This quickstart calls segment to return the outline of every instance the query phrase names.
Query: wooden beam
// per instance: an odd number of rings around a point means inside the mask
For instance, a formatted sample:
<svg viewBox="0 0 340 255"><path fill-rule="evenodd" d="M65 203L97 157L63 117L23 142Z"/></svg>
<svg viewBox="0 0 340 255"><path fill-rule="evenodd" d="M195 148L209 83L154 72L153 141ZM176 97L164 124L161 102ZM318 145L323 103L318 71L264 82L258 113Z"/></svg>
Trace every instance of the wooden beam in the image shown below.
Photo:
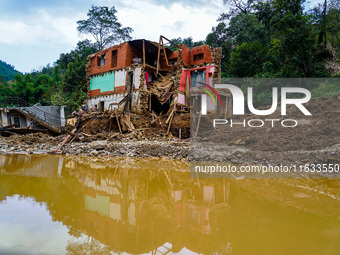
<svg viewBox="0 0 340 255"><path fill-rule="evenodd" d="M169 134L172 122L173 118L174 118L174 114L172 114L170 119L167 131L167 134Z"/></svg>
<svg viewBox="0 0 340 255"><path fill-rule="evenodd" d="M177 45L175 46L179 47L179 45L170 40L165 37L161 35L162 38L166 39L166 40L174 45Z"/></svg>
<svg viewBox="0 0 340 255"><path fill-rule="evenodd" d="M169 66L169 65L166 52L164 44L164 42L162 39L162 45L165 58L167 66Z"/></svg>
<svg viewBox="0 0 340 255"><path fill-rule="evenodd" d="M159 70L159 66L160 54L160 50L162 38L162 36L160 36L158 48L158 52L157 65L157 69L156 74L158 74Z"/></svg>
<svg viewBox="0 0 340 255"><path fill-rule="evenodd" d="M71 134L68 134L63 141L54 151L59 151L70 139L76 132L77 130L77 128L74 128L71 132Z"/></svg>
<svg viewBox="0 0 340 255"><path fill-rule="evenodd" d="M114 110L116 119L119 129L119 130L122 135L122 132L119 120L117 110L116 109Z"/></svg>
<svg viewBox="0 0 340 255"><path fill-rule="evenodd" d="M145 69L145 40L143 40L143 66Z"/></svg>
<svg viewBox="0 0 340 255"><path fill-rule="evenodd" d="M200 112L197 125L196 130L193 136L193 138L196 138L197 137L200 125L201 118L202 114L202 111L200 111Z"/></svg>

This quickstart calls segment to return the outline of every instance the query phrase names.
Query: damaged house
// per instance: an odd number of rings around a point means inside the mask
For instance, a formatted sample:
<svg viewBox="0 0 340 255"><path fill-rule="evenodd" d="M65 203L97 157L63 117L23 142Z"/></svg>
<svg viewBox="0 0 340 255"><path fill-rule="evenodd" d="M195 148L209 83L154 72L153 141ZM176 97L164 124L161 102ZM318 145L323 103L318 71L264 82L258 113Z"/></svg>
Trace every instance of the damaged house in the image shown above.
<svg viewBox="0 0 340 255"><path fill-rule="evenodd" d="M90 110L97 111L111 111L117 109L121 112L140 114L148 112L154 112L157 114L163 114L173 110L184 112L189 111L190 97L189 89L202 83L211 84L213 78L220 78L221 48L216 48L206 45L197 46L191 49L183 44L178 45L161 35L158 43L142 39L125 42L100 51L88 57L88 63L86 67L88 90L87 106ZM210 104L212 108L215 104Z"/></svg>
<svg viewBox="0 0 340 255"><path fill-rule="evenodd" d="M57 106L51 106L31 105L27 102L20 98L16 97L5 97L1 103L2 107L0 107L0 134L3 135L14 133L24 134L27 133L39 133L37 132L45 133L53 135L57 135L61 133L62 129L65 125L66 119L65 120L64 106L59 107Z"/></svg>

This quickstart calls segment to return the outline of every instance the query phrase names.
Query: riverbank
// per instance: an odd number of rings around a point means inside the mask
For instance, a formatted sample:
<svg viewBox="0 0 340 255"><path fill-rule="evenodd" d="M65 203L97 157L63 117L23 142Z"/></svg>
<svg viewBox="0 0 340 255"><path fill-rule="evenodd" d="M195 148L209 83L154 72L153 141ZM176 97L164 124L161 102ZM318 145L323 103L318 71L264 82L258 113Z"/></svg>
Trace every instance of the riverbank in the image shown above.
<svg viewBox="0 0 340 255"><path fill-rule="evenodd" d="M187 161L195 160L214 161L235 164L266 164L281 165L302 164L339 163L340 153L340 144L316 150L275 151L265 151L250 149L245 146L231 146L224 144L204 143L203 147L201 143L193 143L173 138L169 142L165 139L161 139L150 141L127 140L117 141L99 140L91 142L74 142L67 144L59 151L55 151L58 145L63 139L65 135L57 137L52 137L37 133L39 134L20 135L16 135L0 138L0 154L47 154L87 156L108 157L136 157L140 158L157 157L166 157L170 159L181 159Z"/></svg>
<svg viewBox="0 0 340 255"><path fill-rule="evenodd" d="M113 141L101 140L90 142L74 142L66 145L59 151L55 151L62 137L46 137L42 134L33 134L25 136L16 135L14 136L0 139L0 154L16 153L25 154L51 154L68 155L91 156L102 156L121 157L125 156L130 157L139 157L143 158L150 157L168 157L174 159L189 159L189 143L184 141L166 141L162 140L158 141Z"/></svg>

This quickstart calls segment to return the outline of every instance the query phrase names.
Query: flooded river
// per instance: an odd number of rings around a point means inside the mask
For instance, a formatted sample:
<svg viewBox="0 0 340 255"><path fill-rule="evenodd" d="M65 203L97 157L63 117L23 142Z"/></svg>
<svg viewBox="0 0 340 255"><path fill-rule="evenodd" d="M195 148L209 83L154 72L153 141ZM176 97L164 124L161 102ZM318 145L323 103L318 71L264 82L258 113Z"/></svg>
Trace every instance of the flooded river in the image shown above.
<svg viewBox="0 0 340 255"><path fill-rule="evenodd" d="M179 161L170 161L159 159L120 159L66 158L55 156L0 155L0 254L252 254L267 255L278 254L340 254L340 180L316 179L245 179L241 180L219 179L190 179L189 164Z"/></svg>

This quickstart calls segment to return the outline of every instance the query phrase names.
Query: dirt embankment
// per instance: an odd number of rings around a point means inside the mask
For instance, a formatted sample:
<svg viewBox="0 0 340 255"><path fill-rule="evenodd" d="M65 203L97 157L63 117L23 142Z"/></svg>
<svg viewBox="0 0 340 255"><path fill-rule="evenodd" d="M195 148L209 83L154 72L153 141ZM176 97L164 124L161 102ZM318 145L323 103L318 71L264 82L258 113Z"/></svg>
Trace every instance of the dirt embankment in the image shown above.
<svg viewBox="0 0 340 255"><path fill-rule="evenodd" d="M218 125L216 129L209 129L208 126L212 126L210 120L205 121L205 127L201 128L202 131L200 135L205 138L201 139L217 143L221 143L229 145L242 145L251 150L268 151L285 151L308 150L314 150L323 149L340 143L340 94L324 98L313 99L304 106L311 112L312 116L306 116L298 109L293 105L287 105L287 116L281 116L281 106L271 116L260 116L249 114L242 117L232 117L233 122L243 123L245 119L246 127L241 124L236 124L231 127L228 125ZM248 120L261 119L264 124L262 127L249 127ZM285 120L284 125L296 125L287 119L293 119L297 121L297 126L293 127L285 127L280 124ZM261 125L261 121L251 121L249 125L257 126ZM273 123L274 127L272 127L272 122L267 119L276 119Z"/></svg>
<svg viewBox="0 0 340 255"><path fill-rule="evenodd" d="M271 116L261 116L250 114L240 117L233 117L231 121L246 124L236 124L230 127L230 123L225 125L220 125L215 128L212 127L212 122L217 116L209 116L202 120L199 135L192 145L193 159L201 159L223 161L234 163L270 163L279 164L284 162L285 164L318 163L340 163L340 93L331 97L312 99L304 106L311 112L312 116L305 116L295 105L287 105L287 116L281 116L281 106ZM293 127L285 127L280 124L284 119L293 119L297 121L297 126ZM250 127L247 122L253 119L262 120L264 124L262 127ZM261 121L250 121L251 126L261 125ZM296 125L291 121L285 121L284 125ZM266 119L275 119L274 128L271 121L266 121Z"/></svg>

